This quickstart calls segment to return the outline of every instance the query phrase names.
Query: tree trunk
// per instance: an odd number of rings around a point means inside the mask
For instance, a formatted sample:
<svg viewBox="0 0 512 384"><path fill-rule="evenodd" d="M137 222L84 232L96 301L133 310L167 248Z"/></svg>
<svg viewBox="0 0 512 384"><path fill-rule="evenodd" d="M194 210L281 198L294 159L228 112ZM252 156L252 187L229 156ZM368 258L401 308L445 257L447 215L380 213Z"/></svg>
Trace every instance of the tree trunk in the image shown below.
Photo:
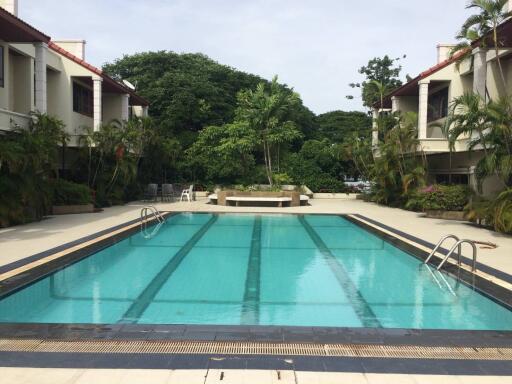
<svg viewBox="0 0 512 384"><path fill-rule="evenodd" d="M503 83L503 85L505 92L505 96L508 96L508 92L506 80L503 69L500 57L499 56L498 38L497 33L497 26L494 26L493 31L493 36L495 48L496 59L500 73L500 76Z"/></svg>

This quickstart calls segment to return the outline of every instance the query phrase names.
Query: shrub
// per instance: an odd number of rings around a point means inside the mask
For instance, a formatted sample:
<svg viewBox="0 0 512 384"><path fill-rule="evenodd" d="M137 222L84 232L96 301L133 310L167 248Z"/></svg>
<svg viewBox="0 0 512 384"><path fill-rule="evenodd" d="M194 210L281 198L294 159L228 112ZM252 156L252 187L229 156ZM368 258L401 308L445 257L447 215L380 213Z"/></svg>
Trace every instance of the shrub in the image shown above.
<svg viewBox="0 0 512 384"><path fill-rule="evenodd" d="M420 211L427 210L460 211L462 211L468 202L469 196L469 190L466 186L460 185L434 185L417 190L409 195L405 207L408 209Z"/></svg>
<svg viewBox="0 0 512 384"><path fill-rule="evenodd" d="M491 201L480 199L475 199L465 207L466 216L468 220L489 226L499 232L512 234L512 188L509 188L500 193L495 199Z"/></svg>
<svg viewBox="0 0 512 384"><path fill-rule="evenodd" d="M92 192L90 188L85 185L75 183L61 179L56 179L53 184L53 205L61 206L62 205L83 205L92 203Z"/></svg>

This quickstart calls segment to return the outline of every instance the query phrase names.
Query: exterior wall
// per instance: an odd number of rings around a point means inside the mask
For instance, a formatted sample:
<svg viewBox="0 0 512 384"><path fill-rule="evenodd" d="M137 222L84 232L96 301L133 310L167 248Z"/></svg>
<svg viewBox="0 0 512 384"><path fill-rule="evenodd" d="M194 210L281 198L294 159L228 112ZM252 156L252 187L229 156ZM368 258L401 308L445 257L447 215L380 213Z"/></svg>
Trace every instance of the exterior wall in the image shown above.
<svg viewBox="0 0 512 384"><path fill-rule="evenodd" d="M112 93L103 93L102 101L103 107L103 117L102 119L103 123L107 124L113 120L122 120L122 104L124 99L122 94Z"/></svg>
<svg viewBox="0 0 512 384"><path fill-rule="evenodd" d="M86 41L84 40L52 40L53 42L67 51L71 53L75 56L83 60L85 60L85 47Z"/></svg>
<svg viewBox="0 0 512 384"><path fill-rule="evenodd" d="M4 62L3 60L4 68L4 87L0 87L0 109L9 109L9 99L10 79L9 75L10 71L9 61L8 48L8 44L4 42L0 41L0 46L2 46L4 51Z"/></svg>
<svg viewBox="0 0 512 384"><path fill-rule="evenodd" d="M10 111L27 114L33 109L33 97L34 91L32 74L34 69L32 59L27 57L10 53L9 56L9 77L11 80L9 84L9 99L8 108Z"/></svg>
<svg viewBox="0 0 512 384"><path fill-rule="evenodd" d="M499 67L496 60L494 60L495 56L495 52L488 52L487 56L488 64L486 84L489 95L492 100L496 100L502 97L506 94L504 86L503 86L500 72ZM510 88L510 80L507 80L512 78L512 65L510 59L501 59L501 62L507 83Z"/></svg>
<svg viewBox="0 0 512 384"><path fill-rule="evenodd" d="M475 172L475 168L477 164L484 156L483 151L475 151L471 153L466 152L452 153L451 160L451 169L450 166L450 157L449 153L438 154L434 154L427 156L428 170L428 182L434 183L436 174L465 174L469 176L469 187L478 194L485 197L491 197L496 195L503 190L503 185L499 179L495 176L489 177L484 180L480 188L479 188Z"/></svg>

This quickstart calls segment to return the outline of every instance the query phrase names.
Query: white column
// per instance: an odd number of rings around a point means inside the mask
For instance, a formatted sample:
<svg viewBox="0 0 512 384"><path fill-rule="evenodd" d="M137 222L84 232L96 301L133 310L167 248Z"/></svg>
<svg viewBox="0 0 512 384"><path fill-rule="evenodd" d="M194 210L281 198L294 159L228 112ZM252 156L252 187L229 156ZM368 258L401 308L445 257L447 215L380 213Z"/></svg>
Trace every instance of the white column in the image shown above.
<svg viewBox="0 0 512 384"><path fill-rule="evenodd" d="M428 114L428 100L429 82L431 81L425 80L421 80L419 83L419 94L418 117L418 136L419 140L427 138L427 126L428 122L427 118Z"/></svg>
<svg viewBox="0 0 512 384"><path fill-rule="evenodd" d="M121 116L121 120L124 121L128 121L129 119L129 101L130 95L128 94L124 94L120 97L122 97Z"/></svg>
<svg viewBox="0 0 512 384"><path fill-rule="evenodd" d="M35 64L34 68L35 82L35 98L34 102L36 110L42 113L47 113L47 57L48 45L45 43L35 43Z"/></svg>
<svg viewBox="0 0 512 384"><path fill-rule="evenodd" d="M394 96L391 97L392 107L392 113L398 112L399 110L399 101L398 97Z"/></svg>
<svg viewBox="0 0 512 384"><path fill-rule="evenodd" d="M474 59L473 84L473 93L478 94L484 100L486 100L486 91L487 69L487 51L481 48L477 48L472 51Z"/></svg>
<svg viewBox="0 0 512 384"><path fill-rule="evenodd" d="M102 78L98 76L94 76L93 79L93 127L94 131L99 131L101 127L102 123Z"/></svg>
<svg viewBox="0 0 512 384"><path fill-rule="evenodd" d="M378 111L377 109L373 109L372 118L373 116L372 125L372 146L375 147L378 145L379 141L378 122L377 123L378 117Z"/></svg>
<svg viewBox="0 0 512 384"><path fill-rule="evenodd" d="M142 109L142 116L144 117L148 117L148 106L143 106Z"/></svg>

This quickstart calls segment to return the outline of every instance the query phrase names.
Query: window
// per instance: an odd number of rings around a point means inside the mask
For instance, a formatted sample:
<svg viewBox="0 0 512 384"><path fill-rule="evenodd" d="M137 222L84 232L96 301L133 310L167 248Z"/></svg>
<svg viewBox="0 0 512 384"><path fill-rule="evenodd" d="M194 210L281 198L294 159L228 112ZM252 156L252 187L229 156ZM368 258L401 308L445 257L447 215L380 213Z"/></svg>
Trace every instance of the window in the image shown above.
<svg viewBox="0 0 512 384"><path fill-rule="evenodd" d="M427 117L429 122L438 120L447 116L448 114L448 86L436 92L429 96L429 105Z"/></svg>
<svg viewBox="0 0 512 384"><path fill-rule="evenodd" d="M2 46L0 46L0 87L4 88L4 47Z"/></svg>
<svg viewBox="0 0 512 384"><path fill-rule="evenodd" d="M92 117L93 115L93 94L92 90L76 82L73 82L73 111L87 116Z"/></svg>
<svg viewBox="0 0 512 384"><path fill-rule="evenodd" d="M436 177L436 183L441 184L449 185L450 184L469 185L469 175L467 174L452 174L450 179L450 174L437 174Z"/></svg>

